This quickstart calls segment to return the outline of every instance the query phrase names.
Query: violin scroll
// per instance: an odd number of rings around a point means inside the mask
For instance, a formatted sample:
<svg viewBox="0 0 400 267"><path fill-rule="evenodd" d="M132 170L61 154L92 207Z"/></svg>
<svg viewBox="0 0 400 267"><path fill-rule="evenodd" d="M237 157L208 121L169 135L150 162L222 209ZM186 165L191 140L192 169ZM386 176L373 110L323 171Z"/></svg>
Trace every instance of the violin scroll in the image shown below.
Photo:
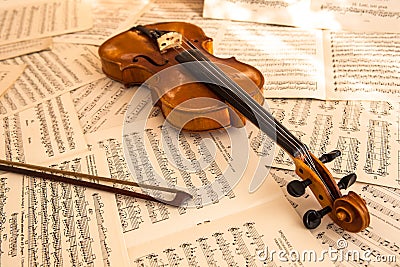
<svg viewBox="0 0 400 267"><path fill-rule="evenodd" d="M335 223L346 231L353 232L359 232L368 227L370 220L369 213L364 200L355 192L351 191L346 195L342 195L340 189L346 189L352 185L356 179L356 175L352 174L348 175L343 178L336 184L331 174L320 159L330 158L333 154L340 155L336 152L325 154L319 159L309 152L304 155L297 157L293 159L295 163L297 175L303 179L303 181L293 181L288 184L287 189L289 194L295 197L303 195L306 187L309 187L322 207L322 210L310 210L305 213L303 217L303 223L309 229L314 229L320 224L323 217L328 214Z"/></svg>

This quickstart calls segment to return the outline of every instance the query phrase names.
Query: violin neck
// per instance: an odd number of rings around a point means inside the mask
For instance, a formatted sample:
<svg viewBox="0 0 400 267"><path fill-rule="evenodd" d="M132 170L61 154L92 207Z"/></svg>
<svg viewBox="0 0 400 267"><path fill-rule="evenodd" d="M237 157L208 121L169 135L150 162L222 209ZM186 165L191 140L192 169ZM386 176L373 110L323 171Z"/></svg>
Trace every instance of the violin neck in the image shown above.
<svg viewBox="0 0 400 267"><path fill-rule="evenodd" d="M308 147L304 144L288 130L278 121L264 108L246 92L235 82L230 78L216 65L207 58L197 49L191 49L180 53L176 56L176 60L181 63L188 63L183 65L195 78L204 83L218 96L236 109L270 138L273 140L290 155L294 158L304 154L308 151Z"/></svg>

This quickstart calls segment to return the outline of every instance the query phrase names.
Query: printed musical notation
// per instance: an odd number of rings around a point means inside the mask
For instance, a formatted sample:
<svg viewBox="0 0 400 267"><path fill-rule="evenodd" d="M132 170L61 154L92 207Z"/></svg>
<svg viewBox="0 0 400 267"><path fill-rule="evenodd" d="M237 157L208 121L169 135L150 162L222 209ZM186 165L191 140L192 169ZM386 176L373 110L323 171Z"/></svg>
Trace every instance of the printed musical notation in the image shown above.
<svg viewBox="0 0 400 267"><path fill-rule="evenodd" d="M341 151L341 156L333 162L334 165L332 169L335 173L340 174L346 174L350 173L355 172L360 156L359 155L359 150L360 142L357 138L351 137L340 136L337 143L336 148Z"/></svg>
<svg viewBox="0 0 400 267"><path fill-rule="evenodd" d="M1 61L5 65L19 65L23 64L27 66L19 79L14 83L0 99L0 117L8 116L33 106L41 102L42 100L61 95L63 93L77 88L85 84L103 77L98 59L88 47L62 43L54 45L52 51L44 51ZM68 51L67 56L64 51Z"/></svg>
<svg viewBox="0 0 400 267"><path fill-rule="evenodd" d="M268 105L273 109L278 108L292 111L283 118L282 122L288 129L301 134L301 139L305 144L309 144L310 150L317 156L335 149L341 150L342 156L334 160L332 170L335 177L340 178L344 174L354 172L358 174L358 180L386 186L399 187L398 179L391 174L397 174L399 169L397 159L392 155L400 150L399 143L391 140L397 140L398 129L397 106L387 102L376 101L372 102L362 101L329 101L307 100L291 100L286 102L268 101ZM294 166L285 163L280 152L275 151L275 159L272 166L290 170Z"/></svg>
<svg viewBox="0 0 400 267"><path fill-rule="evenodd" d="M389 174L388 169L389 161L391 152L391 148L389 144L390 131L389 130L390 123L386 121L376 120L370 120L369 123L368 133L367 152L367 160L365 164L364 169L367 173L385 176Z"/></svg>
<svg viewBox="0 0 400 267"><path fill-rule="evenodd" d="M343 111L342 119L341 124L339 127L344 131L349 131L356 132L360 130L360 121L359 121L361 113L360 106L360 104L354 101L346 101L346 104Z"/></svg>
<svg viewBox="0 0 400 267"><path fill-rule="evenodd" d="M303 266L298 262L283 262L270 255L265 255L266 249L269 251L273 250L277 251L282 250L288 252L291 248L300 251L305 247L302 241L295 237L299 235L310 234L307 230L299 228L299 221L282 217L291 216L292 212L277 214L281 221L285 221L285 226L274 220L265 220L264 213L280 204L282 209L291 208L282 195L270 203L265 203L233 215L213 221L204 222L191 229L178 232L172 237L167 236L154 243L145 243L138 246L133 246L129 248L130 257L135 266L141 266L155 264L155 266L165 265L172 266L182 265L191 266L275 266ZM271 179L267 183L275 189L279 190ZM307 244L308 249L314 246L315 238ZM317 266L317 263L310 263L309 266ZM246 218L251 213L251 221ZM324 264L332 264L324 260ZM292 226L286 228L286 223ZM317 254L319 249L315 247Z"/></svg>
<svg viewBox="0 0 400 267"><path fill-rule="evenodd" d="M111 194L101 194L85 188L41 179L13 174L2 174L0 182L0 201L1 216L8 219L1 221L0 230L2 237L0 244L0 261L6 266L19 265L24 266L29 264L49 266L53 265L62 266L66 264L79 265L115 264L125 266L128 262L120 241L123 237L121 231L114 227L115 223L113 214L117 212L115 208L115 201ZM85 163L84 159L81 160L66 161L59 165L52 165L67 169L73 167L78 171L82 171L80 163Z"/></svg>
<svg viewBox="0 0 400 267"><path fill-rule="evenodd" d="M60 157L77 153L86 150L86 143L71 99L68 93L40 103L33 107L6 117L0 118L0 126L5 136L4 141L0 146L4 152L0 155L5 159L23 162L40 163L50 161ZM35 151L35 153L25 153L25 151Z"/></svg>
<svg viewBox="0 0 400 267"><path fill-rule="evenodd" d="M398 259L400 255L400 251L399 247L400 241L399 237L392 234L400 230L398 223L400 219L400 195L397 189L386 187L382 187L370 184L361 184L357 183L352 186L351 190L358 192L367 202L371 218L371 222L369 227L357 234L347 232L336 225L327 216L323 221L319 228L311 231L316 238L325 248L342 249L344 253L355 251L362 253L365 251L370 251L370 261L365 261L361 260L355 261L340 261L337 266L366 266L388 266L399 266ZM279 170L273 170L272 174L275 180L279 183L285 194L286 190L285 188L287 183L294 179L294 172ZM301 217L307 208L306 202L311 201L307 194L299 198L294 198L288 195L287 197ZM382 256L386 256L386 261L377 262ZM342 247L338 247L338 240L342 240Z"/></svg>

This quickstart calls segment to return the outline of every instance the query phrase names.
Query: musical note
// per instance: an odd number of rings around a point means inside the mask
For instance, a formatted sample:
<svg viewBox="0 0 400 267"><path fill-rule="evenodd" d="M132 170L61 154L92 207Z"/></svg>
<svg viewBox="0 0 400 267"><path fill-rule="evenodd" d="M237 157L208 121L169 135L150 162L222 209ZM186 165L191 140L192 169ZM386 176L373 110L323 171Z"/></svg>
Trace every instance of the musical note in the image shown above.
<svg viewBox="0 0 400 267"><path fill-rule="evenodd" d="M354 172L356 170L359 159L359 149L360 141L356 138L351 137L339 136L339 138L336 147L341 152L341 156L334 161L334 165L332 169L335 173L339 173L346 174Z"/></svg>
<svg viewBox="0 0 400 267"><path fill-rule="evenodd" d="M389 143L389 137L390 133L389 128L390 123L386 121L376 120L369 120L367 151L366 160L364 167L364 170L368 173L378 175L383 177L389 174L387 169L390 162L390 157L391 151Z"/></svg>

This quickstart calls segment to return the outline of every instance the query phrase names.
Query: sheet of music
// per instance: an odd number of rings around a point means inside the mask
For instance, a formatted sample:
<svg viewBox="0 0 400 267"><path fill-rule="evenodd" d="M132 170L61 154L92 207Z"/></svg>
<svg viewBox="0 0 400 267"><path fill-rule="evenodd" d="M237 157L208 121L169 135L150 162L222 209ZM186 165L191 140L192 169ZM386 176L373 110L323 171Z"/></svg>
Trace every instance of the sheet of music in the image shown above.
<svg viewBox="0 0 400 267"><path fill-rule="evenodd" d="M115 200L113 195L82 187L8 173L0 175L0 233L2 237L0 241L0 262L2 266L124 266L130 266L121 230L117 221ZM83 158L52 165L52 167L81 172L86 172L94 167L84 163L90 162Z"/></svg>
<svg viewBox="0 0 400 267"><path fill-rule="evenodd" d="M336 266L344 267L357 266L390 266L399 267L398 261L400 254L399 243L400 245L400 236L397 234L399 230L400 210L400 194L398 189L374 185L370 184L356 183L349 189L359 193L366 201L370 214L371 222L369 227L357 234L344 231L331 221L329 217L325 216L319 228L310 231L325 248L331 247L348 255L367 252L369 261L362 261L342 260L338 256ZM286 190L287 183L297 178L293 172L280 170L271 170L270 174L275 181L281 186L284 193L301 218L308 209L316 209L318 204L317 201L310 201L312 197L312 193L307 188L307 193L298 199L287 195Z"/></svg>
<svg viewBox="0 0 400 267"><path fill-rule="evenodd" d="M0 132L3 137L0 147L0 157L4 159L35 164L46 162L87 150L86 141L81 127L70 95L68 93L63 95L50 99L38 104L33 107L12 115L4 117L0 120Z"/></svg>
<svg viewBox="0 0 400 267"><path fill-rule="evenodd" d="M325 76L324 57L323 36L321 30L284 27L250 23L232 22L227 26L225 31L221 33L220 41L215 44L215 54L220 57L225 58L234 55L238 60L254 66L262 72L265 78L264 94L266 98L283 97L299 97L325 99Z"/></svg>
<svg viewBox="0 0 400 267"><path fill-rule="evenodd" d="M128 3L124 0L102 0L100 1L92 1L93 27L83 31L76 32L54 37L55 41L60 42L69 42L83 44L101 45L105 41L113 36L134 26L135 14L140 12L141 10L149 1L140 0L130 1Z"/></svg>
<svg viewBox="0 0 400 267"><path fill-rule="evenodd" d="M101 70L100 63L97 56L93 54L93 50L87 47L73 44L57 43L51 51L44 51L14 58L2 61L2 64L13 65L18 65L25 64L26 68L22 75L15 83L0 99L0 117L14 113L32 106L44 99L53 97L74 89L103 77L105 77Z"/></svg>
<svg viewBox="0 0 400 267"><path fill-rule="evenodd" d="M398 1L394 0L381 1L379 0L354 0L350 1L332 0L302 0L298 1L282 0L263 0L259 1L243 0L205 0L203 15L209 18L245 21L311 28L352 31L381 32L400 32L400 5Z"/></svg>
<svg viewBox="0 0 400 267"><path fill-rule="evenodd" d="M306 99L290 100L277 99L268 101L270 111L274 116L303 142L308 145L309 149L318 157L335 149L341 150L342 156L332 163L332 173L335 177L340 178L349 173L354 172L358 174L358 181L400 188L400 184L398 180L399 166L399 145L398 138L399 134L398 111L399 107L398 103L394 103L379 101L321 101ZM273 166L286 169L294 169L293 161L280 149L276 149Z"/></svg>
<svg viewBox="0 0 400 267"><path fill-rule="evenodd" d="M376 0L353 0L349 1L333 0L311 0L311 10L318 13L322 18L330 18L331 21L335 21L337 25L332 27L326 21L328 20L320 20L320 28L326 28L348 30L362 32L399 32L400 24L400 3L395 0L384 1Z"/></svg>
<svg viewBox="0 0 400 267"><path fill-rule="evenodd" d="M0 45L0 60L2 60L35 52L45 50L51 49L53 42L51 37L44 37L46 38L41 38L23 41L2 45Z"/></svg>
<svg viewBox="0 0 400 267"><path fill-rule="evenodd" d="M178 232L160 239L155 242L150 242L136 246L129 247L129 254L132 266L214 266L304 266L301 262L292 261L289 256L291 250L301 253L305 250L314 250L317 255L321 255L321 248L316 244L316 240L309 237L310 233L302 227L299 219L285 199L280 195L266 203L256 206L218 220L206 222L194 226L190 229ZM307 266L334 266L326 257L324 260L307 263ZM287 254L287 262L279 260L277 255L264 255L273 250L277 252L282 251ZM279 190L272 180L268 180L266 186ZM279 214L275 212L277 206L280 210Z"/></svg>
<svg viewBox="0 0 400 267"><path fill-rule="evenodd" d="M137 88L127 88L122 84L107 78L103 78L83 86L75 90L71 91L71 96L84 134L92 133L101 130L121 126L125 116L127 106L130 102ZM145 95L138 95L137 98L146 100L149 95L144 91Z"/></svg>
<svg viewBox="0 0 400 267"><path fill-rule="evenodd" d="M366 33L344 32L324 32L324 52L326 60L325 64L326 68L326 99L339 100L367 100L400 101L400 51L398 44L399 33Z"/></svg>
<svg viewBox="0 0 400 267"><path fill-rule="evenodd" d="M229 138L236 139L245 132L228 134L223 132L205 133L179 133L179 141L173 137L177 134L175 129L165 125L163 117L159 116L150 119L144 131L139 128L122 133L121 127L86 135L91 151L96 157L96 162L100 165L108 166L109 176L124 180L132 180L145 184L149 183L161 186L170 186L186 191L193 195L193 200L178 208L174 208L163 204L129 198L120 198L117 202L127 244L136 245L147 240L154 239L181 229L189 228L197 223L225 216L269 200L278 193L266 185L249 195L248 190L252 175L259 161L255 155L251 153L246 154L241 150L231 151ZM263 164L264 176L269 170ZM245 164L249 158L250 165ZM231 208L226 210L226 204ZM151 237L147 234L152 231ZM180 223L176 224L177 219Z"/></svg>
<svg viewBox="0 0 400 267"><path fill-rule="evenodd" d="M20 76L23 72L26 66L24 64L18 65L6 65L0 64L0 97L9 89Z"/></svg>
<svg viewBox="0 0 400 267"><path fill-rule="evenodd" d="M90 7L87 2L80 0L44 0L40 1L24 0L8 1L4 0L0 2L0 17L2 18L0 26L0 45L51 36L87 29L92 26Z"/></svg>

